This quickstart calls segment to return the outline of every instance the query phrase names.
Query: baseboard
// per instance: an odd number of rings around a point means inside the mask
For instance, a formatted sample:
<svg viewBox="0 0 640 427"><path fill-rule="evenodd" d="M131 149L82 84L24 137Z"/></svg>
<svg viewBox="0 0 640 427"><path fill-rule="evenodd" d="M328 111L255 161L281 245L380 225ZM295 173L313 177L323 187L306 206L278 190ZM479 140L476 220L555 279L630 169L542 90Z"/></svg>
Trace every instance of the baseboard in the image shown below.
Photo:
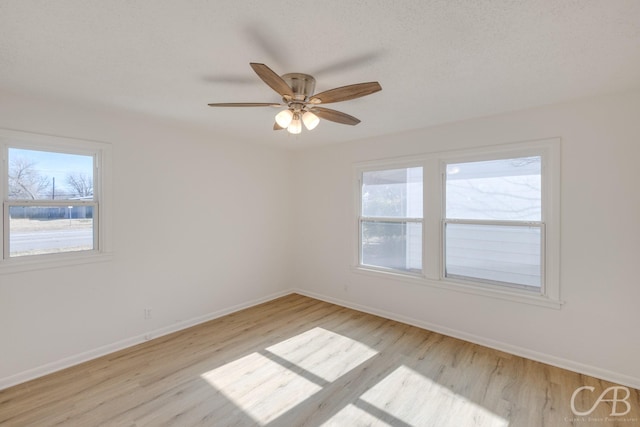
<svg viewBox="0 0 640 427"><path fill-rule="evenodd" d="M0 390L29 381L60 370L104 356L165 335L185 329L250 307L264 303L283 296L291 294L292 290L285 290L244 303L233 306L187 320L176 323L172 325L154 330L110 344L31 369L19 373L11 376L0 379Z"/></svg>
<svg viewBox="0 0 640 427"><path fill-rule="evenodd" d="M456 330L440 325L415 319L394 313L339 299L301 289L294 289L293 292L316 299L400 322L483 346L571 371L634 388L640 389L640 379L619 373L547 354L521 347Z"/></svg>
<svg viewBox="0 0 640 427"><path fill-rule="evenodd" d="M0 379L0 390L41 377L54 372L131 347L140 343L191 327L289 294L294 293L393 320L497 350L536 361L630 387L640 389L640 379L611 371L588 365L521 347L475 335L379 309L301 289L295 288L279 292L244 303L233 306L158 329L85 352L4 378Z"/></svg>

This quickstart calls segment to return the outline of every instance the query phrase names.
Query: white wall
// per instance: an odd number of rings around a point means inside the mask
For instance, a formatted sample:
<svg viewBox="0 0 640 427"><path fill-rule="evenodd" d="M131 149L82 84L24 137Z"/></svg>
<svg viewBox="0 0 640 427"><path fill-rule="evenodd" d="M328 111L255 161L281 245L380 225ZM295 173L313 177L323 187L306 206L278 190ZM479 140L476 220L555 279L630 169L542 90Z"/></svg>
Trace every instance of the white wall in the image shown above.
<svg viewBox="0 0 640 427"><path fill-rule="evenodd" d="M345 144L320 147L297 152L294 161L295 190L294 208L297 236L294 283L308 294L388 316L533 358L640 388L640 283L638 266L640 255L640 92L636 92L512 113ZM549 138L562 137L561 268L561 295L566 304L559 310L407 283L391 279L355 273L350 268L353 256L353 237L355 233L352 163L458 148Z"/></svg>
<svg viewBox="0 0 640 427"><path fill-rule="evenodd" d="M172 126L161 121L106 111L91 110L62 102L3 93L0 97L0 128L103 141L113 144L113 262L21 273L0 275L0 388L144 339L145 334L165 332L284 293L288 287L289 241L291 237L288 218L290 196L291 152L241 143ZM152 308L152 319L144 321L143 308Z"/></svg>
<svg viewBox="0 0 640 427"><path fill-rule="evenodd" d="M502 115L356 142L289 152L241 143L133 115L87 109L62 102L3 93L0 97L0 127L109 142L114 146L114 258L112 262L0 276L0 388L144 339L144 334L165 332L299 288L302 292L385 315L562 366L640 387L639 285L637 264L640 257L640 168L640 93L614 96ZM562 232L561 289L565 307L557 310L405 283L351 272L354 202L352 180L352 163L450 149L555 137L562 137ZM153 319L143 320L143 308L152 307Z"/></svg>

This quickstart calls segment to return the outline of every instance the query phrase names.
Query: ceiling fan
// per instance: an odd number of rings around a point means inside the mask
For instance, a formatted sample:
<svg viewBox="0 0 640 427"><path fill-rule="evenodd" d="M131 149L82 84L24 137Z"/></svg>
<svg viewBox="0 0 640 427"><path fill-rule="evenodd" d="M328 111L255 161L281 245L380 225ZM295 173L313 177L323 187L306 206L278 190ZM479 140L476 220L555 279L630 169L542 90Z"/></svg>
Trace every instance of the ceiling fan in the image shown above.
<svg viewBox="0 0 640 427"><path fill-rule="evenodd" d="M274 130L286 129L293 134L298 134L302 131L302 122L308 130L312 130L318 125L320 118L342 124L351 125L357 125L361 120L342 112L322 107L319 105L355 99L374 93L382 89L378 82L371 82L348 85L322 92L317 94L313 94L315 87L315 78L311 75L300 73L290 73L280 76L263 63L250 63L251 67L262 80L282 97L282 103L256 103L252 102L236 103L209 103L210 107L285 107L275 117Z"/></svg>

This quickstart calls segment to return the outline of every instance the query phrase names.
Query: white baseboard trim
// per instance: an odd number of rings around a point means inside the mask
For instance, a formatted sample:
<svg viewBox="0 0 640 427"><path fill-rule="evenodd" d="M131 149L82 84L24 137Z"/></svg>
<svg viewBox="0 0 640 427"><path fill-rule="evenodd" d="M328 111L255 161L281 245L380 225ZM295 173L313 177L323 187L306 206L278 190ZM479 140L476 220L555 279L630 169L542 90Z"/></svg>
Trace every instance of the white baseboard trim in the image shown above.
<svg viewBox="0 0 640 427"><path fill-rule="evenodd" d="M640 379L612 371L558 357L476 335L456 330L440 325L427 322L371 307L301 289L293 289L292 292L345 307L397 321L483 346L557 367L634 388L640 389Z"/></svg>
<svg viewBox="0 0 640 427"><path fill-rule="evenodd" d="M0 379L0 390L38 378L51 373L131 347L140 343L191 327L289 294L294 293L400 322L518 356L634 388L640 389L640 379L633 377L540 352L475 335L379 309L297 288L279 292L244 303L233 306L139 335L50 363L7 377Z"/></svg>
<svg viewBox="0 0 640 427"><path fill-rule="evenodd" d="M31 369L0 379L0 390L29 381L60 370L104 356L108 354L128 348L138 344L212 320L283 296L291 294L293 290L285 290L241 304L239 304L200 316L151 331L110 344Z"/></svg>

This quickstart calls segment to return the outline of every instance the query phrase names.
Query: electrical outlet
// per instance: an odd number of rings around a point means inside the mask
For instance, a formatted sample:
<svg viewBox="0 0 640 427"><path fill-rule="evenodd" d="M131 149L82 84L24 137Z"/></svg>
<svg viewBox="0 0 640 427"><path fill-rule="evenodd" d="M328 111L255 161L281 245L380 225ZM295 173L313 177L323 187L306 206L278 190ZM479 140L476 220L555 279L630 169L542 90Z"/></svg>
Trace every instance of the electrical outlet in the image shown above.
<svg viewBox="0 0 640 427"><path fill-rule="evenodd" d="M144 319L147 320L152 318L152 309L150 308L145 308L143 314L144 312Z"/></svg>

